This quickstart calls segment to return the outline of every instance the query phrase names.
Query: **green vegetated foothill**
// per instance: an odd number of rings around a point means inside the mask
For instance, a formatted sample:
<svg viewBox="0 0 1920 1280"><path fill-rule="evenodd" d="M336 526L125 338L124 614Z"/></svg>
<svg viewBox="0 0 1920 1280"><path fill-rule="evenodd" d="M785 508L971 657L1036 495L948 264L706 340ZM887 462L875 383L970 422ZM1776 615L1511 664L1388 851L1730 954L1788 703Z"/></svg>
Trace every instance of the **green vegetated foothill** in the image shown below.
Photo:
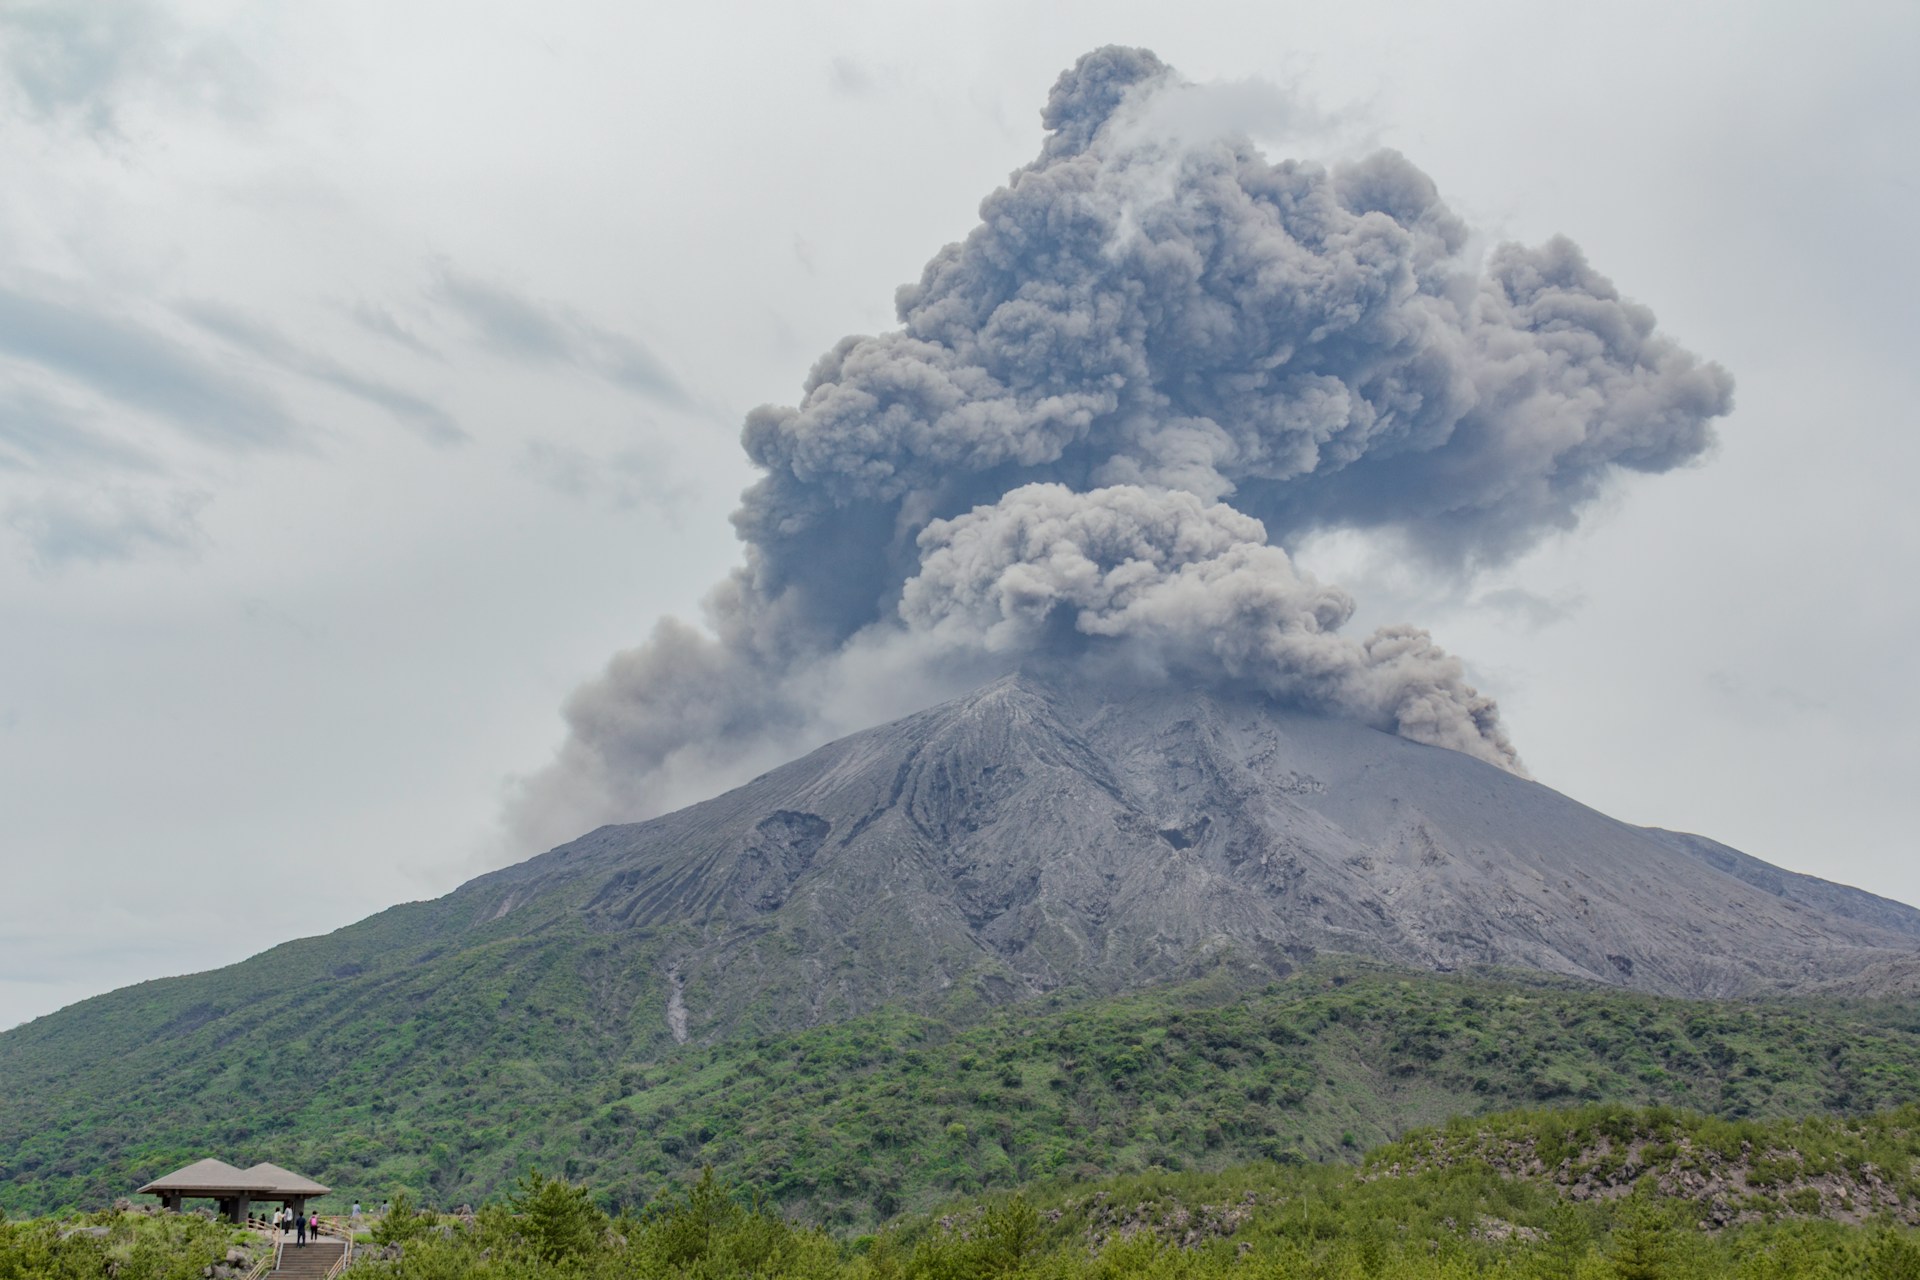
<svg viewBox="0 0 1920 1280"><path fill-rule="evenodd" d="M974 1280L982 1278L1229 1280L1276 1276L1349 1280L1709 1280L1905 1280L1919 1273L1920 1107L1856 1118L1814 1117L1790 1121L1728 1121L1672 1110L1596 1107L1511 1113L1416 1132L1351 1164L1250 1163L1212 1172L1160 1171L1088 1182L1050 1182L1016 1193L962 1199L851 1239L779 1212L758 1187L726 1184L708 1172L667 1189L647 1203L610 1212L587 1188L532 1171L500 1199L466 1215L421 1214L399 1200L352 1274L426 1280L542 1280L792 1277L798 1280ZM108 1248L120 1247L117 1280L194 1276L218 1240L210 1223L176 1228L175 1251L129 1255L124 1243L155 1229L141 1215L93 1214L98 1236L72 1235L70 1222L0 1225L0 1277L99 1275Z"/></svg>
<svg viewBox="0 0 1920 1280"><path fill-rule="evenodd" d="M263 1236L198 1214L155 1214L114 1210L58 1218L23 1221L0 1221L0 1280L96 1280L104 1275L120 1280L200 1280L216 1265L233 1274L242 1274L268 1250Z"/></svg>
<svg viewBox="0 0 1920 1280"><path fill-rule="evenodd" d="M294 1044L233 1030L157 1074L109 1059L0 1099L0 1204L16 1213L109 1202L146 1179L211 1152L242 1163L269 1158L364 1200L402 1184L438 1207L499 1197L535 1165L590 1188L612 1207L645 1205L662 1186L709 1166L777 1206L845 1234L962 1195L1052 1181L1218 1169L1240 1162L1356 1161L1360 1150L1425 1124L1524 1105L1664 1104L1731 1119L1884 1109L1920 1099L1920 1022L1910 1005L1678 1000L1517 977L1415 974L1362 964L1327 963L1249 990L1225 967L1210 980L1105 1000L1028 1002L962 1027L928 1017L890 1012L807 1031L626 1055L580 1027L589 1010L568 999L592 969L543 970L543 1011L514 1036L490 1035L491 1020L412 1018L397 1035L356 1019L324 1033L310 1024Z"/></svg>

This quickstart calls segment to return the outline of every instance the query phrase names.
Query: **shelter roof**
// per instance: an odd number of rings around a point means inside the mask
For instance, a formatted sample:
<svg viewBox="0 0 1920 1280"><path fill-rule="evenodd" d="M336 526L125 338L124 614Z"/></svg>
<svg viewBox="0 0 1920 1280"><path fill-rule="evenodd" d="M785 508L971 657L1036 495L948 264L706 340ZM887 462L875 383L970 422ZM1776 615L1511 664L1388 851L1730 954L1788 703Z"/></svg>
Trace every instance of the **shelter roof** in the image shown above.
<svg viewBox="0 0 1920 1280"><path fill-rule="evenodd" d="M253 1184L249 1174L222 1161L209 1158L191 1164L144 1185L135 1194L159 1193L165 1191L188 1191L206 1189L249 1189Z"/></svg>
<svg viewBox="0 0 1920 1280"><path fill-rule="evenodd" d="M315 1196L328 1194L330 1188L271 1163L262 1162L244 1171L244 1176L257 1180L268 1189L279 1193Z"/></svg>
<svg viewBox="0 0 1920 1280"><path fill-rule="evenodd" d="M142 1186L136 1194L179 1193L193 1195L226 1195L242 1193L261 1197L282 1196L317 1196L327 1194L330 1189L308 1178L275 1165L264 1162L243 1170L209 1157Z"/></svg>

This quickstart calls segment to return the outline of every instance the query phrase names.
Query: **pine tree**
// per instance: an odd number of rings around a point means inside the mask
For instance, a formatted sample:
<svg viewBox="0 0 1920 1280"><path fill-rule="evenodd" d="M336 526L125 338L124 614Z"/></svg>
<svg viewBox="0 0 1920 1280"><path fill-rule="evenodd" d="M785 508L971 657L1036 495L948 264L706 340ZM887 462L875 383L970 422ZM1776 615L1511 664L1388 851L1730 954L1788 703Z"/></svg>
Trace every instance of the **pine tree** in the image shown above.
<svg viewBox="0 0 1920 1280"><path fill-rule="evenodd" d="M1534 1255L1542 1280L1578 1280L1580 1264L1589 1254L1593 1238L1593 1231L1586 1217L1571 1204L1562 1201L1550 1211L1546 1228L1546 1238Z"/></svg>
<svg viewBox="0 0 1920 1280"><path fill-rule="evenodd" d="M1867 1276L1872 1280L1920 1280L1920 1246L1909 1236L1889 1229L1880 1233L1869 1246L1866 1252Z"/></svg>
<svg viewBox="0 0 1920 1280"><path fill-rule="evenodd" d="M529 1172L506 1202L509 1208L518 1218L518 1229L536 1255L546 1263L556 1264L586 1257L600 1245L606 1233L607 1217L593 1202L587 1188L543 1176L537 1169Z"/></svg>
<svg viewBox="0 0 1920 1280"><path fill-rule="evenodd" d="M1619 1280L1663 1280L1668 1274L1668 1263L1672 1250L1673 1227L1652 1204L1643 1189L1636 1189L1623 1206L1621 1218L1613 1233L1612 1265Z"/></svg>

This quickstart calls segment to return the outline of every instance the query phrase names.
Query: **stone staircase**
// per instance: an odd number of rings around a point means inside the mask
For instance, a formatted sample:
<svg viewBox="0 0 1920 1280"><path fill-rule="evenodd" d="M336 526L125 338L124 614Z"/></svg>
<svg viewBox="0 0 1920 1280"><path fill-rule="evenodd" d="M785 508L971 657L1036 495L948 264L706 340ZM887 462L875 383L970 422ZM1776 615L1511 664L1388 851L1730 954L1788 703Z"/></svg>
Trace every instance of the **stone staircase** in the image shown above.
<svg viewBox="0 0 1920 1280"><path fill-rule="evenodd" d="M304 1246L289 1243L282 1249L280 1266L268 1274L274 1277L289 1277L298 1280L323 1280L341 1257L346 1244L341 1241L324 1237Z"/></svg>

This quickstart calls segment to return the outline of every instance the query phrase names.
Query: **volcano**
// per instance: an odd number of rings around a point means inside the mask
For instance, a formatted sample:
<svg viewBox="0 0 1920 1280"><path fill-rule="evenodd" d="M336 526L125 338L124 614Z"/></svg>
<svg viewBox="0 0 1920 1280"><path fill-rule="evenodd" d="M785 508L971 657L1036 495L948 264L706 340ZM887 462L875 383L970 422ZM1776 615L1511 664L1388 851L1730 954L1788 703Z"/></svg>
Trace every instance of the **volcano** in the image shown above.
<svg viewBox="0 0 1920 1280"><path fill-rule="evenodd" d="M1875 973L1920 950L1920 910L1782 869L1700 837L1631 826L1490 764L1353 723L1287 710L1264 699L1168 689L1119 691L1069 679L1015 674L957 700L835 742L710 801L640 824L608 826L524 863L475 880L442 902L476 924L569 915L594 932L652 943L667 994L657 1013L678 1040L839 1019L883 1006L1013 1001L1066 989L1105 993L1189 976L1223 962L1279 974L1320 953L1354 954L1424 969L1511 966L1670 995L1721 996L1802 991Z"/></svg>
<svg viewBox="0 0 1920 1280"><path fill-rule="evenodd" d="M1630 992L1688 996L1866 996L1912 991L1920 976L1920 911L1871 894L1785 871L1703 838L1627 825L1478 758L1283 706L1254 693L1107 682L1053 671L1011 675L954 701L839 740L713 799L643 823L610 825L432 901L404 904L326 936L293 941L228 968L111 991L0 1035L0 1195L36 1207L109 1199L179 1163L182 1153L299 1135L285 1156L338 1184L411 1178L452 1197L494 1193L552 1152L620 1184L713 1160L768 1161L793 1119L738 1114L801 1039L909 1085L921 1045L995 1026L1018 1058L1021 1026L1046 1027L1034 1077L1054 1079L1073 1018L1179 992L1257 992L1275 1008L1346 969L1395 973L1393 1007L1461 1007L1460 983L1479 983L1486 1000L1571 983L1580 1009L1602 1003L1681 1076L1645 1075L1647 1056L1616 1063L1596 1096L1701 1101L1686 1071L1830 1076L1835 1107L1889 1096L1859 1065L1902 1050L1872 1025L1783 1014L1701 1005L1700 1037ZM1389 1072L1401 1031L1380 1025L1359 1040L1337 1036L1288 1071L1358 1070L1380 1133L1427 1114L1431 1086L1466 1108L1547 1096L1533 1074L1407 1082ZM1738 1025L1800 1061L1756 1063L1714 1029ZM1049 1084L1024 1105L1060 1107L1064 1135L1108 1104L1057 1097ZM1271 1072L1309 1041L1292 1032L1247 1048ZM1722 1081L1714 1105L1738 1115L1757 1099ZM901 1186L916 1185L911 1147L888 1152ZM1254 1158L1245 1146L1210 1151L1208 1159ZM706 1109L668 1115L702 1088ZM1342 1100L1327 1133L1356 1124ZM847 1196L880 1195L856 1177Z"/></svg>

